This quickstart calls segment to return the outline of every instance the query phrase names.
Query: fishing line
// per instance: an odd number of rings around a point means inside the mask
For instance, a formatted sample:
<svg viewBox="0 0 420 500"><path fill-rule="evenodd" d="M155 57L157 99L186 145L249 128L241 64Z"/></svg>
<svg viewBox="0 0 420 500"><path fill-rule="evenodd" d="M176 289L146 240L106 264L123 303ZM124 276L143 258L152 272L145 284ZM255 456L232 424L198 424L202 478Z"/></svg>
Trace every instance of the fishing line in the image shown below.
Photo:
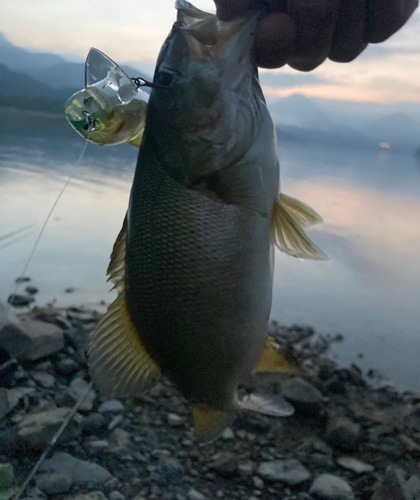
<svg viewBox="0 0 420 500"><path fill-rule="evenodd" d="M35 242L28 258L20 275L17 280L17 284L13 293L8 300L11 306L13 305L13 301L18 292L26 272L33 257L42 236L55 208L74 175L74 171L68 178L62 188L51 208ZM87 140L90 138L87 138L77 161L73 169L73 170L78 168L84 155L89 141Z"/></svg>

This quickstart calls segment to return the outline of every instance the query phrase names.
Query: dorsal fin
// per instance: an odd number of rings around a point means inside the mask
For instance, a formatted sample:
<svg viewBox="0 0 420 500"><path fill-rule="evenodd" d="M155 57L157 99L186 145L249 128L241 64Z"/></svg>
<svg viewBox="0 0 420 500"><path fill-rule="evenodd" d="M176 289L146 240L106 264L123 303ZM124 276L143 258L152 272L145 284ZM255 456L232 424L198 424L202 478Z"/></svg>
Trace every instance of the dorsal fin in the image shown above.
<svg viewBox="0 0 420 500"><path fill-rule="evenodd" d="M118 297L109 307L92 336L89 349L89 368L92 377L101 392L112 397L136 397L154 385L161 373L160 369L147 352L141 341L139 334L131 319L126 300L125 291L125 264L127 229L127 216L114 245L108 270L109 279L118 291Z"/></svg>

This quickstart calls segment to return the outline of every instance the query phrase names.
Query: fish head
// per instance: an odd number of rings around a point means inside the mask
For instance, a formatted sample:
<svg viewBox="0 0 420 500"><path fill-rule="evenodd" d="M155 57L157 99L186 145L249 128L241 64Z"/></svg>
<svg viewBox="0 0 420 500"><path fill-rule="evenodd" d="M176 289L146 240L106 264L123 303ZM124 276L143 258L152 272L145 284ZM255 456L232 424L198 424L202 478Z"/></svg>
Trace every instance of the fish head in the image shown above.
<svg viewBox="0 0 420 500"><path fill-rule="evenodd" d="M245 154L258 130L258 109L263 100L252 52L253 41L258 15L255 11L231 22L221 22L216 16L197 9L184 0L177 0L178 17L161 50L157 63L154 79L157 88L153 89L149 103L147 131L166 167L175 178L187 184L195 183L199 179L218 170Z"/></svg>

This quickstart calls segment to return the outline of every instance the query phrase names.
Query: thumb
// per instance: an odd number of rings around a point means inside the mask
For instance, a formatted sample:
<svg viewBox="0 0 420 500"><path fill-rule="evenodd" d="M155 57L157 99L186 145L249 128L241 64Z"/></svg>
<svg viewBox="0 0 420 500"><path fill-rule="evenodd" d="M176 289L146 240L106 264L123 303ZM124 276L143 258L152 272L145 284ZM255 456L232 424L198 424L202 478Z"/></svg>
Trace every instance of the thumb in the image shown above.
<svg viewBox="0 0 420 500"><path fill-rule="evenodd" d="M262 4L261 0L214 0L216 5L217 10L217 14L220 20L225 21L229 21L239 16L248 10L256 8Z"/></svg>

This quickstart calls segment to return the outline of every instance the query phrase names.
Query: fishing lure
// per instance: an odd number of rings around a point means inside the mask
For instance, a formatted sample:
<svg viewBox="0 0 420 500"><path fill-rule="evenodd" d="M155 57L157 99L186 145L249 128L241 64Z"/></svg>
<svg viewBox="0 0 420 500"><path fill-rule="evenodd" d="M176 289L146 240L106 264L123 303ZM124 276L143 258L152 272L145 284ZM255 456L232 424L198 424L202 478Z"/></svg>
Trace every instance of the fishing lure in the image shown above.
<svg viewBox="0 0 420 500"><path fill-rule="evenodd" d="M65 105L65 114L68 121L74 130L85 139L91 142L102 145L116 145L126 143L140 148L144 132L149 95L139 87L146 86L153 87L157 86L141 78L131 78L113 61L98 49L92 48L89 52L85 65L85 88L77 92L69 98Z"/></svg>

